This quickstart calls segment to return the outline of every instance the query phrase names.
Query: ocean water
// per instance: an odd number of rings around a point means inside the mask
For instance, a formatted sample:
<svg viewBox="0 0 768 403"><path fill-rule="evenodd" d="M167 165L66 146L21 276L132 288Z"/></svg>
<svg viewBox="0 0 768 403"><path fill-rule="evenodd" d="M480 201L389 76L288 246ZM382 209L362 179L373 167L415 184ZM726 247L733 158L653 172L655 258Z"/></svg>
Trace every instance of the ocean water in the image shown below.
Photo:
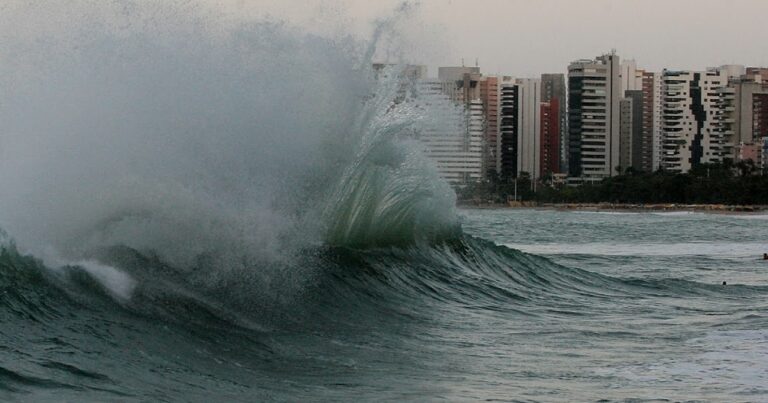
<svg viewBox="0 0 768 403"><path fill-rule="evenodd" d="M242 299L222 290L199 293L170 267L130 249L113 249L100 258L134 279L128 297L124 278L107 272L94 276L98 268L87 264L64 273L43 268L40 262L5 248L0 259L2 302L0 309L0 395L5 400L21 400L318 401L400 400L607 401L765 401L768 397L768 263L759 260L759 240L768 238L763 216L634 213L610 214L524 210L469 210L460 212L465 234L435 243L365 249L326 247L307 253L302 264L317 268L300 293L287 300Z"/></svg>
<svg viewBox="0 0 768 403"><path fill-rule="evenodd" d="M768 235L767 217L690 214L605 214L525 210L456 210L455 195L424 154L419 135L425 131L462 134L454 107L445 97L422 93L401 75L402 64L375 73L370 67L383 42L389 55L397 54L398 26L412 11L407 5L379 22L371 39L321 35L275 19L249 20L219 15L211 3L188 1L7 1L0 14L0 401L257 401L474 400L535 401L659 400L768 401L768 264L760 260Z"/></svg>

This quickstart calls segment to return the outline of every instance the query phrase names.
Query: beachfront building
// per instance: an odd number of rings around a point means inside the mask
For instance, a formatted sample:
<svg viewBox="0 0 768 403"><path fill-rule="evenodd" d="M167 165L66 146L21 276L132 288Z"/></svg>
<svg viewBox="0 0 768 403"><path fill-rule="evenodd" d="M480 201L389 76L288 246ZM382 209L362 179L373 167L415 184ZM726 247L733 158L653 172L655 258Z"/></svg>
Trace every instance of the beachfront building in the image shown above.
<svg viewBox="0 0 768 403"><path fill-rule="evenodd" d="M542 150L541 127L542 123L541 80L536 78L516 79L509 77L503 77L500 86L500 177L502 181L508 181L524 174L533 179L538 179L541 175L541 156ZM551 151L557 161L558 150Z"/></svg>
<svg viewBox="0 0 768 403"><path fill-rule="evenodd" d="M485 128L484 147L486 176L489 178L497 178L501 170L501 160L500 149L501 145L500 126L500 122L501 118L500 113L500 78L497 76L485 76L480 78L480 98L483 104Z"/></svg>
<svg viewBox="0 0 768 403"><path fill-rule="evenodd" d="M661 166L662 148L662 139L663 135L661 127L662 103L662 85L661 74L653 72L643 71L642 86L642 119L640 161L640 170L647 172L656 171Z"/></svg>
<svg viewBox="0 0 768 403"><path fill-rule="evenodd" d="M620 101L623 96L621 89L619 56L613 53L597 57L593 60L579 60L570 64L568 70L568 104L569 156L569 176L582 178L588 181L596 181L616 174L620 163Z"/></svg>
<svg viewBox="0 0 768 403"><path fill-rule="evenodd" d="M626 169L632 166L633 144L633 139L638 134L634 132L633 106L635 102L634 98L625 97L620 100L620 147L618 173L624 173ZM631 92L628 90L627 94Z"/></svg>
<svg viewBox="0 0 768 403"><path fill-rule="evenodd" d="M728 73L724 70L710 70L702 72L690 71L673 71L665 70L663 74L662 117L663 144L662 165L663 169L673 172L683 173L688 171L695 165L703 163L716 163L722 161L725 153L724 116L723 111L724 100L722 89L728 85Z"/></svg>
<svg viewBox="0 0 768 403"><path fill-rule="evenodd" d="M518 136L520 89L515 83L513 78L509 77L503 77L500 86L500 123L499 127L500 133L500 146L499 150L500 164L499 176L502 181L508 181L517 177L518 173Z"/></svg>
<svg viewBox="0 0 768 403"><path fill-rule="evenodd" d="M439 174L453 186L460 187L473 182L481 181L484 177L484 139L485 133L484 110L478 85L480 76L478 68L440 68L439 78L418 81L418 101L425 103L434 122L423 128L417 137L423 143L425 155L434 162Z"/></svg>
<svg viewBox="0 0 768 403"><path fill-rule="evenodd" d="M540 177L541 123L541 79L526 78L524 79L516 79L515 84L519 87L518 134L517 138L518 142L517 148L518 150L517 170L518 174L527 173L531 179L535 180Z"/></svg>
<svg viewBox="0 0 768 403"><path fill-rule="evenodd" d="M553 97L547 102L541 102L540 123L540 150L539 154L540 166L539 176L543 178L552 176L561 172L560 145L561 132L560 128L561 118L559 97Z"/></svg>
<svg viewBox="0 0 768 403"><path fill-rule="evenodd" d="M739 161L751 159L755 162L761 161L760 152L754 153L751 149L760 150L762 146L762 138L768 135L768 82L762 82L762 75L756 74L751 75L747 74L737 78L731 79L728 86L721 89L720 91L723 98L725 146L725 155L729 158Z"/></svg>
<svg viewBox="0 0 768 403"><path fill-rule="evenodd" d="M626 98L632 99L632 118L631 129L627 126L629 122L621 123L622 129L621 146L623 158L620 164L623 170L631 166L634 170L648 172L656 170L660 166L661 134L660 108L661 102L661 81L657 73L649 72L638 68L635 60L625 60L620 64L621 93ZM631 152L631 156L627 156L627 152Z"/></svg>
<svg viewBox="0 0 768 403"><path fill-rule="evenodd" d="M559 132L557 141L559 148L558 153L559 167L556 171L552 171L552 167L548 163L542 163L542 166L548 166L548 171L557 172L567 172L568 166L567 164L568 152L567 146L568 142L568 134L567 95L565 75L560 73L552 74L541 74L541 102L552 105L557 104L557 108L549 111L549 118L558 120L557 124ZM548 140L549 144L554 144L553 140Z"/></svg>

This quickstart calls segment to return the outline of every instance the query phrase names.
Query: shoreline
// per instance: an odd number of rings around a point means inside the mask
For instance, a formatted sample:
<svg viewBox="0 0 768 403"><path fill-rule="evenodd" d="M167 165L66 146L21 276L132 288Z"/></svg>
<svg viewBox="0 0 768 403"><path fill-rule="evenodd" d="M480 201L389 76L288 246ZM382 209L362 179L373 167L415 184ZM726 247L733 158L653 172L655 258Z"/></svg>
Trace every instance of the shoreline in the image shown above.
<svg viewBox="0 0 768 403"><path fill-rule="evenodd" d="M562 211L614 212L693 212L719 214L759 214L768 213L768 205L735 205L713 204L678 204L674 203L654 204L608 203L548 203L526 202L511 202L507 204L499 203L478 204L472 203L457 203L457 207L463 209L528 209Z"/></svg>

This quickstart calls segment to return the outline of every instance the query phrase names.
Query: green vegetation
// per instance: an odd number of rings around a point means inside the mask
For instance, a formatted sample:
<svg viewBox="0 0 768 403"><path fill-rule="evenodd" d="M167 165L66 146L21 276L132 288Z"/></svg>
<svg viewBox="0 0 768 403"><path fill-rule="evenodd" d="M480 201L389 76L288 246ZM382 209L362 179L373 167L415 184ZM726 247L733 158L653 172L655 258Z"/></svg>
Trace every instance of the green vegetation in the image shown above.
<svg viewBox="0 0 768 403"><path fill-rule="evenodd" d="M768 172L762 172L750 161L733 164L728 161L722 164L703 164L695 166L691 171L685 174L670 173L660 170L652 173L636 172L629 169L625 174L605 179L599 183L576 186L567 186L563 184L554 184L546 179L536 185L535 192L529 175L521 175L517 180L517 200L547 203L616 203L649 204L663 203L694 204L763 205L768 205ZM514 199L514 183L486 182L466 187L458 192L459 200L466 202L488 202L503 203Z"/></svg>

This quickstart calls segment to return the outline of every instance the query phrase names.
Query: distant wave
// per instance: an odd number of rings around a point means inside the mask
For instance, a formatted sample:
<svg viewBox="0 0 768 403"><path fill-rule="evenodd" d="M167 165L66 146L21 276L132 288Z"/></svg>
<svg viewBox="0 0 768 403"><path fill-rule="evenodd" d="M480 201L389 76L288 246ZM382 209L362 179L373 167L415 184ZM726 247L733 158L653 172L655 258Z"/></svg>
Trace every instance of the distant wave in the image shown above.
<svg viewBox="0 0 768 403"><path fill-rule="evenodd" d="M664 243L644 243L640 242L630 243L595 242L587 243L549 244L545 243L535 244L510 243L505 246L532 253L550 255L577 254L611 256L703 256L734 257L750 257L755 258L762 255L766 244L759 242L686 242Z"/></svg>

